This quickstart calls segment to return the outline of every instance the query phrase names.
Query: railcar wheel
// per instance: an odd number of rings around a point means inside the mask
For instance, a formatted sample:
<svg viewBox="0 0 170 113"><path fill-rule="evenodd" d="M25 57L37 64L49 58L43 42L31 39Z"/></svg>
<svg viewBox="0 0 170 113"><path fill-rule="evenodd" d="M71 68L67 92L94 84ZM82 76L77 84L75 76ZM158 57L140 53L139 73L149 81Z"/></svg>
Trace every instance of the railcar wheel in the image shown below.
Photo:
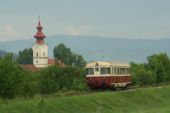
<svg viewBox="0 0 170 113"><path fill-rule="evenodd" d="M121 88L124 90L125 90L129 87L128 86L128 85L125 86Z"/></svg>

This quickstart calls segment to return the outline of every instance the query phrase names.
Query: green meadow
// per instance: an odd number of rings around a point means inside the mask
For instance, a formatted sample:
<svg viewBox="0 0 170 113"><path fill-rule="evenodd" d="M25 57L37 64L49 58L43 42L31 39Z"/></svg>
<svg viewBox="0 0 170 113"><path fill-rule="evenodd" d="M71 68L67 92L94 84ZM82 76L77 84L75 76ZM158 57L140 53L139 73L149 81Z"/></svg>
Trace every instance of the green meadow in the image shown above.
<svg viewBox="0 0 170 113"><path fill-rule="evenodd" d="M5 100L1 99L0 102L0 113L170 113L170 86L159 86L161 87L156 87L142 88L131 90L120 91L114 92L116 91L97 92L89 94L81 95L77 95L67 96L61 95L59 96L58 94L54 95L50 95L46 97L35 96L34 98L18 98L9 100Z"/></svg>

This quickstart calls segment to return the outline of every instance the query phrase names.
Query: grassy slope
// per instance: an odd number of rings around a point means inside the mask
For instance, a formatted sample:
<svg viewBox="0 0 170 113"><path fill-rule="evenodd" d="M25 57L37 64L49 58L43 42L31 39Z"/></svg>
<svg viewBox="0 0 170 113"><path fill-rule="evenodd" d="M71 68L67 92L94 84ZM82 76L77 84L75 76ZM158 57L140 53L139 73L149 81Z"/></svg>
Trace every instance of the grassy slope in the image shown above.
<svg viewBox="0 0 170 113"><path fill-rule="evenodd" d="M71 96L64 97L50 96L46 98L24 99L17 99L6 101L5 102L1 100L0 101L0 113L170 113L170 107L169 109L170 101L170 86L164 86L166 87L138 89L133 91L113 92L104 92L91 94L87 95Z"/></svg>

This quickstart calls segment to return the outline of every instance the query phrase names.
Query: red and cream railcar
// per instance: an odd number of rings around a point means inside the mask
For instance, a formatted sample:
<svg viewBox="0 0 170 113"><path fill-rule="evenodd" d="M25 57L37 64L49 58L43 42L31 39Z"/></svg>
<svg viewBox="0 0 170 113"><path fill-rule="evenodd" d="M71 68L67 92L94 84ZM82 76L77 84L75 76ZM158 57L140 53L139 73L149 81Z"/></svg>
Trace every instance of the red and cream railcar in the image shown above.
<svg viewBox="0 0 170 113"><path fill-rule="evenodd" d="M119 87L127 87L130 83L131 85L131 78L130 69L130 65L122 63L116 62L98 61L94 62L92 62L87 64L86 67L86 79L87 85L91 87L92 88L110 87L116 88Z"/></svg>

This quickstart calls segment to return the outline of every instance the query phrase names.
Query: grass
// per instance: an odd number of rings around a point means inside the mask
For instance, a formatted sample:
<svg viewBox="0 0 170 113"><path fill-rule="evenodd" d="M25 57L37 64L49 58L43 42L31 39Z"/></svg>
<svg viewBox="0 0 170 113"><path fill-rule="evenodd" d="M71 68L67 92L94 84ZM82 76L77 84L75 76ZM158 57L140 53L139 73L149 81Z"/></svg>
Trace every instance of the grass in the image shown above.
<svg viewBox="0 0 170 113"><path fill-rule="evenodd" d="M0 100L0 113L170 113L170 107L169 109L170 101L170 86L161 86L163 87L151 88L153 87L147 88L143 88L135 90L130 91L126 91L112 92L111 91L105 92L96 93L84 95L70 96L58 96L53 95L46 97L38 97L29 99L25 99L21 98L10 100Z"/></svg>

